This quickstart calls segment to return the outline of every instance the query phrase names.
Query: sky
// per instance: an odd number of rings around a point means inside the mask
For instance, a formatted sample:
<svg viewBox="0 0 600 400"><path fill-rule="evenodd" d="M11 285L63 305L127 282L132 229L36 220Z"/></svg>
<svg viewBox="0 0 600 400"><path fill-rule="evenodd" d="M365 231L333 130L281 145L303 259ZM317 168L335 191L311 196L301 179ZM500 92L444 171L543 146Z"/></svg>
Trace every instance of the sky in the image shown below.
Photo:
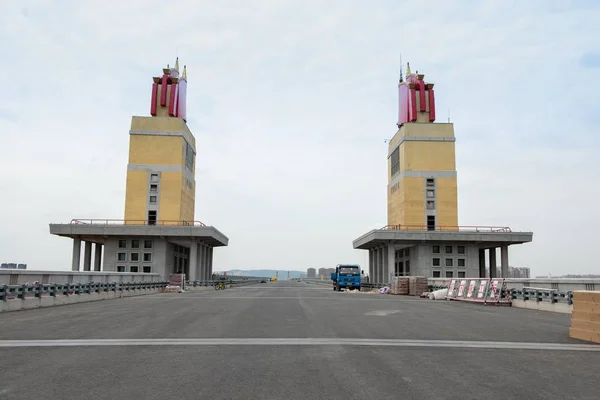
<svg viewBox="0 0 600 400"><path fill-rule="evenodd" d="M435 84L438 121L455 123L460 225L510 226L513 230L534 232L533 243L510 248L510 265L531 267L533 275L600 272L600 263L590 250L598 245L600 178L599 100L600 84L600 4L596 1L541 0L429 1L371 0L233 1L129 0L125 2L50 0L5 0L0 3L0 74L4 77L0 110L0 190L3 200L0 210L0 262L27 263L29 269L70 270L71 240L50 235L48 223L66 223L75 218L123 218L130 116L149 116L151 80L178 56L188 73L188 124L197 142L196 219L214 226L230 238L229 247L214 250L216 270L267 268L302 270L352 262L367 266L367 252L352 249L352 241L368 231L386 225L387 143L396 131L399 56Z"/></svg>

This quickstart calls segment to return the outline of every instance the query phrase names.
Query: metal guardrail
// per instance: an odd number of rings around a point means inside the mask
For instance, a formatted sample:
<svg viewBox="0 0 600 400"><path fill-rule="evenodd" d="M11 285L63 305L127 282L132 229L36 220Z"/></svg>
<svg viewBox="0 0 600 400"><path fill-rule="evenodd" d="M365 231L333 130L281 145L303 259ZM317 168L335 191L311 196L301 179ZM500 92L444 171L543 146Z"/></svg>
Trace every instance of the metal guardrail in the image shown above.
<svg viewBox="0 0 600 400"><path fill-rule="evenodd" d="M65 296L115 291L130 291L162 288L166 287L167 282L139 282L121 283L117 282L113 283L91 283L42 284L4 285L0 286L0 301L6 301L13 298L23 299L27 297L40 297L43 295L48 295L53 297L57 295L65 295Z"/></svg>
<svg viewBox="0 0 600 400"><path fill-rule="evenodd" d="M112 283L91 283L42 284L0 285L0 301L5 301L13 299L23 299L27 297L40 297L44 295L52 296L61 295L67 296L72 295L87 294L105 292L130 291L165 288L169 282L138 282L122 283L118 282ZM221 280L199 281L185 282L186 287L213 286L218 282L222 282L231 285L240 286L258 283L260 280Z"/></svg>

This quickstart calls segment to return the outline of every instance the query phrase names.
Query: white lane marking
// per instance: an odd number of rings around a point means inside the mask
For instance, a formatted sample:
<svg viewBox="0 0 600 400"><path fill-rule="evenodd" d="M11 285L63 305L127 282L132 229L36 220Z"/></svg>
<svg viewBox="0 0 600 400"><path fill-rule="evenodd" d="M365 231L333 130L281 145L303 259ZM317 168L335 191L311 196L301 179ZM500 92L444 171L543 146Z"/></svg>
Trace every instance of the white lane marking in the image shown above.
<svg viewBox="0 0 600 400"><path fill-rule="evenodd" d="M29 347L67 347L90 346L367 346L400 347L447 348L469 348L515 350L569 351L600 352L600 345L548 343L520 342L470 341L429 340L391 339L363 339L341 338L190 338L186 339L109 339L43 340L0 340L0 347L6 348Z"/></svg>
<svg viewBox="0 0 600 400"><path fill-rule="evenodd" d="M358 297L354 298L330 297L321 297L279 296L177 296L174 293L174 296L162 296L152 295L152 297L148 296L138 296L128 297L127 299L137 300L178 299L182 300L199 298L204 299L217 299L221 300L234 299L254 299L258 300L267 299L278 299L301 300L326 300L330 301L337 300L346 301L351 300L372 301L395 300L388 298L368 298ZM401 299L400 302L419 302L432 304L434 302L427 302L420 299Z"/></svg>
<svg viewBox="0 0 600 400"><path fill-rule="evenodd" d="M365 315L369 315L384 316L392 314L401 312L401 310L378 310L376 311L372 311L365 313Z"/></svg>

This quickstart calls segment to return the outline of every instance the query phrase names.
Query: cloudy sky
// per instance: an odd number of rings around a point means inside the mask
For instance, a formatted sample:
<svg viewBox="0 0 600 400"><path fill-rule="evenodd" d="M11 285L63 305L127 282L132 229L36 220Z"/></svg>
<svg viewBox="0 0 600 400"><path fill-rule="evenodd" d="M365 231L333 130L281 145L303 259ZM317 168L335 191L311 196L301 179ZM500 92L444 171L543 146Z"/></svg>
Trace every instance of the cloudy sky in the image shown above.
<svg viewBox="0 0 600 400"><path fill-rule="evenodd" d="M196 219L217 227L230 238L230 247L215 250L216 269L253 268L303 269L353 261L366 266L366 252L352 249L352 239L386 224L386 140L395 134L399 54L436 86L438 119L456 124L460 225L500 225L534 232L534 243L510 249L511 265L531 266L533 274L599 273L600 265L591 249L598 247L600 179L599 99L600 85L600 5L597 1L421 0L182 1L130 0L124 2L49 0L3 0L0 4L0 72L4 80L0 104L1 196L0 262L27 262L30 269L70 269L71 240L50 236L47 223L81 218L123 218L130 115L148 115L151 78L178 55L188 69L188 124L198 140Z"/></svg>

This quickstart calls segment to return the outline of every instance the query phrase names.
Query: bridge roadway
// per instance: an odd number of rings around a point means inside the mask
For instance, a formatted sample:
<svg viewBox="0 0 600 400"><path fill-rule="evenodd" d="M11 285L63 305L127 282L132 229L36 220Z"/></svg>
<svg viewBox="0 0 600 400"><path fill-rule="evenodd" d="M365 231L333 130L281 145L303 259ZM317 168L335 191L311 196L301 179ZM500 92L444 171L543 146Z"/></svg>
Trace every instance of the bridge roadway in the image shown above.
<svg viewBox="0 0 600 400"><path fill-rule="evenodd" d="M108 399L381 399L480 399L485 398L522 399L597 399L599 394L600 348L568 338L569 316L537 311L403 297L333 292L329 287L281 281L218 291L211 289L180 294L167 293L0 314L0 400L29 398Z"/></svg>

